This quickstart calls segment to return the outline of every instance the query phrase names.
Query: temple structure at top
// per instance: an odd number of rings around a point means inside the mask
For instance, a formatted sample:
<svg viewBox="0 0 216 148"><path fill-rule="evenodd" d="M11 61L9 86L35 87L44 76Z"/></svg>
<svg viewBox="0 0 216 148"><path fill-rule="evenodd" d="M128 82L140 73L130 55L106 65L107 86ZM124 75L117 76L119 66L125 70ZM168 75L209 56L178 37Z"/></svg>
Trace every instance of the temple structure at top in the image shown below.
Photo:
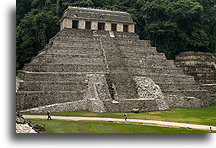
<svg viewBox="0 0 216 148"><path fill-rule="evenodd" d="M73 28L82 29L101 30L110 31L125 32L129 32L134 33L135 31L135 23L134 23L130 14L126 12L116 11L97 9L89 8L85 8L69 6L64 12L63 17L62 15L61 21L60 30L63 30L65 28Z"/></svg>

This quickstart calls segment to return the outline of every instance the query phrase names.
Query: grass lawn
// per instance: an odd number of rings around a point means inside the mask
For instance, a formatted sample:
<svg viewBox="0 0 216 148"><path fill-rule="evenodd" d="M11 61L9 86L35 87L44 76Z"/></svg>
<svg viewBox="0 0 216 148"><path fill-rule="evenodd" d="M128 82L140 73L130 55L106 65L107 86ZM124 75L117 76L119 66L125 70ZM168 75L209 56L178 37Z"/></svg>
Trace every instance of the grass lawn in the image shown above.
<svg viewBox="0 0 216 148"><path fill-rule="evenodd" d="M128 113L128 118L131 119L139 119L152 120L167 121L174 122L187 123L194 124L209 125L216 126L216 105L206 108L173 108L169 111L158 111L154 112L134 113ZM123 113L93 113L86 111L78 111L74 112L67 112L57 113L53 113L53 115L60 116L72 116L91 117L100 117L119 118L124 118ZM45 113L23 113L26 114L47 114Z"/></svg>
<svg viewBox="0 0 216 148"><path fill-rule="evenodd" d="M206 133L209 131L195 130L191 129L175 128L162 127L152 126L141 125L133 123L117 122L113 122L93 121L74 121L54 120L45 120L33 119L29 119L29 120L42 126L47 130L43 132L46 133Z"/></svg>

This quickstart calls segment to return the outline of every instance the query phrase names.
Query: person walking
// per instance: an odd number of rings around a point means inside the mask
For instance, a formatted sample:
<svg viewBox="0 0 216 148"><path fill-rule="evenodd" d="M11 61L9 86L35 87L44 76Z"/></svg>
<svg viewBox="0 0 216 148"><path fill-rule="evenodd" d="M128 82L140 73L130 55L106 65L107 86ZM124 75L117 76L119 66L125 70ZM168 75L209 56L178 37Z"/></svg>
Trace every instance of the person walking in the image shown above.
<svg viewBox="0 0 216 148"><path fill-rule="evenodd" d="M212 133L212 127L209 128L209 133Z"/></svg>
<svg viewBox="0 0 216 148"><path fill-rule="evenodd" d="M48 118L46 119L49 120L49 119L52 120L51 117L51 112L49 110L47 113Z"/></svg>
<svg viewBox="0 0 216 148"><path fill-rule="evenodd" d="M125 117L125 121L127 121L128 116L125 112L124 117Z"/></svg>

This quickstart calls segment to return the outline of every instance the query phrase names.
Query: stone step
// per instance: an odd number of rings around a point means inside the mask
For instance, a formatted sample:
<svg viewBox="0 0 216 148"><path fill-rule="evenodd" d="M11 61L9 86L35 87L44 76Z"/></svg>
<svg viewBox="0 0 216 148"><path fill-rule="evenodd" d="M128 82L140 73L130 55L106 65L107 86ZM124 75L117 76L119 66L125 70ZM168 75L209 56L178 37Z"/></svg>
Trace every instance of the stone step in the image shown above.
<svg viewBox="0 0 216 148"><path fill-rule="evenodd" d="M204 100L206 99L207 100L209 99L210 95L208 91L209 90L192 90L188 89L190 90L162 90L162 92L166 94L173 95L182 96L183 94L183 96L188 98L189 100L191 96L192 97L193 97ZM207 97L209 98L204 98L203 96Z"/></svg>
<svg viewBox="0 0 216 148"><path fill-rule="evenodd" d="M126 65L130 66L141 67L151 67L149 68L154 67L162 67L174 69L178 69L182 73L183 70L179 68L178 68L174 65L172 60L162 60L164 59L157 61L159 60L144 60L130 59L126 58L128 59L125 59L126 63Z"/></svg>
<svg viewBox="0 0 216 148"><path fill-rule="evenodd" d="M84 49L80 50L73 50L57 49L58 50L51 49L53 50L48 50L43 53L39 54L42 55L61 55L59 56L63 55L67 55L77 57L101 57L103 54L102 50L97 49L99 50L85 51ZM37 55L36 59L38 57Z"/></svg>
<svg viewBox="0 0 216 148"><path fill-rule="evenodd" d="M130 33L126 32L128 33L124 32L114 32L115 37L123 39L139 39L139 36L135 33Z"/></svg>
<svg viewBox="0 0 216 148"><path fill-rule="evenodd" d="M212 94L216 94L216 84L201 84L202 87L207 90Z"/></svg>
<svg viewBox="0 0 216 148"><path fill-rule="evenodd" d="M180 64L175 61L175 63L178 67L182 67L181 68L186 70L190 69L194 71L199 70L208 70L206 71L210 70L215 71L215 67L212 65L201 64L197 65L192 65Z"/></svg>
<svg viewBox="0 0 216 148"><path fill-rule="evenodd" d="M129 64L134 65L141 64L146 65L151 64L149 65L154 65L152 66L157 65L162 63L165 64L169 64L166 66L170 67L174 67L183 70L180 68L175 66L175 63L174 65L172 60L166 60L163 56L159 55L156 56L155 55L153 59L152 56L148 56L134 57L125 57L125 61ZM145 63L149 63L147 64Z"/></svg>
<svg viewBox="0 0 216 148"><path fill-rule="evenodd" d="M134 48L135 53L136 52L140 52L150 47L148 46L150 45L144 44L139 44L133 43L135 44L127 43L120 43L122 44L118 43L118 46L122 48L126 48L125 49L130 51L131 47Z"/></svg>
<svg viewBox="0 0 216 148"><path fill-rule="evenodd" d="M84 97L85 91L60 91L56 92L32 91L19 91L17 92L16 93L16 105L18 110L22 110L26 109L33 108L37 107L51 104L69 102L73 101L82 100Z"/></svg>
<svg viewBox="0 0 216 148"><path fill-rule="evenodd" d="M122 55L127 58L131 59L135 59L136 61L136 59L140 60L144 59L142 60L152 60L150 59L154 60L158 60L156 59L161 60L166 60L166 59L164 54L154 54L156 55L146 54L147 55L143 54L143 56L140 52L140 56L133 56L135 57L127 55L127 53L123 52L123 54Z"/></svg>
<svg viewBox="0 0 216 148"><path fill-rule="evenodd" d="M144 61L152 62L156 62L154 61L161 62L166 62L167 61L166 58L161 55L157 55L153 56L149 55L148 56L144 57L146 56L140 57L124 57L126 61L143 61L146 62Z"/></svg>
<svg viewBox="0 0 216 148"><path fill-rule="evenodd" d="M189 84L179 83L177 86L176 83L165 83L167 82L161 83L155 82L161 89L162 90L202 90L201 86L198 84Z"/></svg>
<svg viewBox="0 0 216 148"><path fill-rule="evenodd" d="M64 44L69 44L67 43L74 44L94 44L92 45L96 44L100 44L100 40L97 40L93 38L93 40L89 39L81 40L75 39L61 40L56 40L56 38L53 42L53 45Z"/></svg>
<svg viewBox="0 0 216 148"><path fill-rule="evenodd" d="M122 53L125 57L130 58L141 58L145 57L149 56L147 57L154 56L160 56L164 57L166 56L162 53L159 53L156 51L151 50L153 51L142 50L144 51L140 53L141 52L136 53L138 52L130 51L126 51L123 49L122 48Z"/></svg>
<svg viewBox="0 0 216 148"><path fill-rule="evenodd" d="M205 61L201 60L197 60L199 59L195 60L194 59L190 60L189 59L187 60L188 59L184 60L176 60L175 58L175 62L177 65L184 66L190 66L205 67L213 67L213 66L215 63L215 61L210 59L206 59Z"/></svg>
<svg viewBox="0 0 216 148"><path fill-rule="evenodd" d="M62 54L77 55L102 55L102 50L99 46L99 48L87 47L57 47L53 46L47 49L43 49L45 50L40 51L38 55L53 54Z"/></svg>
<svg viewBox="0 0 216 148"><path fill-rule="evenodd" d="M149 47L150 45L150 44L149 40L129 40L121 39L123 40L118 40L118 42L117 43L121 45L127 45L125 46L130 45L131 47L131 45L135 46L134 45L137 47L138 46L144 46Z"/></svg>
<svg viewBox="0 0 216 148"><path fill-rule="evenodd" d="M198 83L203 84L215 84L216 81L211 79L199 79L195 81Z"/></svg>
<svg viewBox="0 0 216 148"><path fill-rule="evenodd" d="M216 75L216 73L214 69L209 68L205 68L199 69L201 68L193 68L189 69L189 66L186 70L185 67L183 70L188 74L194 74L199 75L199 74L203 75L204 74L209 75L207 74L214 76Z"/></svg>
<svg viewBox="0 0 216 148"><path fill-rule="evenodd" d="M123 53L128 53L143 54L147 54L149 53L150 55L154 53L154 54L158 54L158 52L157 51L155 47L140 46L130 46L122 45L117 47L120 48ZM159 53L160 54L166 55L163 53Z"/></svg>
<svg viewBox="0 0 216 148"><path fill-rule="evenodd" d="M212 80L212 78L215 79L216 75L216 73L211 72L207 73L208 72L204 73L206 72L191 72L187 74L192 75L198 77L202 79L202 78L205 79L211 78Z"/></svg>
<svg viewBox="0 0 216 148"><path fill-rule="evenodd" d="M216 78L214 74L213 73L210 77L209 75L207 76L204 74L201 75L195 74L192 75L195 76L195 81L200 82L204 82L201 84L208 84L210 81L212 85L213 82L213 84L216 83Z"/></svg>
<svg viewBox="0 0 216 148"><path fill-rule="evenodd" d="M198 95L196 95L196 91L192 90L194 91L189 91L185 92L181 91L172 91L162 92L164 93L164 97L167 101L170 108L172 107L183 108L193 108L208 107L210 105L209 100L210 100L209 97L206 92L201 92L201 95L202 98L198 98L196 96L200 96L200 92ZM206 98L208 99L205 100L205 99Z"/></svg>
<svg viewBox="0 0 216 148"><path fill-rule="evenodd" d="M41 81L71 81L79 83L85 83L86 79L87 81L86 75L91 74L95 74L104 75L104 73L90 72L92 73L82 72L34 72L22 71L18 71L17 76L23 80L26 81L36 81L34 80Z"/></svg>
<svg viewBox="0 0 216 148"><path fill-rule="evenodd" d="M55 41L62 42L71 42L69 41L75 42L73 41L82 42L96 42L100 41L96 38L91 37L79 36L75 36L71 37L73 36L67 36L61 35L55 38Z"/></svg>
<svg viewBox="0 0 216 148"><path fill-rule="evenodd" d="M171 74L169 75L174 74L172 75L177 74L183 74L182 70L180 69L168 67L164 67L154 66L155 67L149 66L128 66L129 72L130 70L132 74L135 75L144 75L149 73L162 74Z"/></svg>
<svg viewBox="0 0 216 148"><path fill-rule="evenodd" d="M106 72L107 70L106 65L90 65L84 64L86 65L76 64L42 64L44 65L38 64L40 65L32 64L26 64L23 69L24 71L41 72Z"/></svg>
<svg viewBox="0 0 216 148"><path fill-rule="evenodd" d="M73 43L67 42L69 43L64 43L58 42L60 43L56 43L51 46L53 47L57 47L61 48L64 47L62 48L67 47L80 47L89 48L87 47L94 48L99 48L102 46L99 44L90 44L92 43L83 44L82 42L78 43Z"/></svg>
<svg viewBox="0 0 216 148"><path fill-rule="evenodd" d="M177 75L173 74L168 74L152 73L143 73L139 74L132 74L135 76L146 77L150 78L156 83L164 83L164 82L169 83L182 84L180 85L186 84L184 85L190 84L194 84L196 83L194 79L194 77L185 75L175 74Z"/></svg>
<svg viewBox="0 0 216 148"><path fill-rule="evenodd" d="M81 47L60 47L62 48L55 46L54 46L50 48L49 49L48 51L56 50L60 50L73 51L75 50L83 52L84 51L89 51L87 52L93 51L91 52L101 51L101 47L97 48L93 47L83 47L85 46Z"/></svg>
<svg viewBox="0 0 216 148"><path fill-rule="evenodd" d="M176 56L175 60L176 58L176 61L182 62L181 61L183 62L188 61L196 61L211 62L215 62L215 58L212 53L204 54L202 53L201 55L201 53L198 55L195 54L195 52L190 55L181 55L181 52L180 55Z"/></svg>
<svg viewBox="0 0 216 148"><path fill-rule="evenodd" d="M46 55L41 55L36 58L35 58L30 62L33 64L70 64L68 63L72 64L76 64L91 65L104 65L104 59L99 57L85 57L87 56L81 57L77 57L74 55L60 55L52 54L48 54Z"/></svg>
<svg viewBox="0 0 216 148"><path fill-rule="evenodd" d="M25 81L20 83L18 91L52 91L56 92L61 91L70 91L83 90L87 89L87 82L85 83L81 83L77 81Z"/></svg>

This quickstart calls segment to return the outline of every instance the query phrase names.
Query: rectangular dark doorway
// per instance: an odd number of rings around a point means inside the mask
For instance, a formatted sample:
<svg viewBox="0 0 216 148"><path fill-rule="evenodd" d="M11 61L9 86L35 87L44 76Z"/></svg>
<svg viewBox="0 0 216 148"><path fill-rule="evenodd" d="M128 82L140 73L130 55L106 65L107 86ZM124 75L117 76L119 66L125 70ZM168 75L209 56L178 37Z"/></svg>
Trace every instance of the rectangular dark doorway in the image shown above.
<svg viewBox="0 0 216 148"><path fill-rule="evenodd" d="M105 30L105 23L98 23L98 30Z"/></svg>
<svg viewBox="0 0 216 148"><path fill-rule="evenodd" d="M85 28L86 29L91 29L91 22L90 21L86 21Z"/></svg>
<svg viewBox="0 0 216 148"><path fill-rule="evenodd" d="M123 25L123 32L128 32L128 25Z"/></svg>
<svg viewBox="0 0 216 148"><path fill-rule="evenodd" d="M117 24L111 24L111 31L117 31Z"/></svg>
<svg viewBox="0 0 216 148"><path fill-rule="evenodd" d="M77 20L72 20L72 28L78 28L78 23L80 22Z"/></svg>

